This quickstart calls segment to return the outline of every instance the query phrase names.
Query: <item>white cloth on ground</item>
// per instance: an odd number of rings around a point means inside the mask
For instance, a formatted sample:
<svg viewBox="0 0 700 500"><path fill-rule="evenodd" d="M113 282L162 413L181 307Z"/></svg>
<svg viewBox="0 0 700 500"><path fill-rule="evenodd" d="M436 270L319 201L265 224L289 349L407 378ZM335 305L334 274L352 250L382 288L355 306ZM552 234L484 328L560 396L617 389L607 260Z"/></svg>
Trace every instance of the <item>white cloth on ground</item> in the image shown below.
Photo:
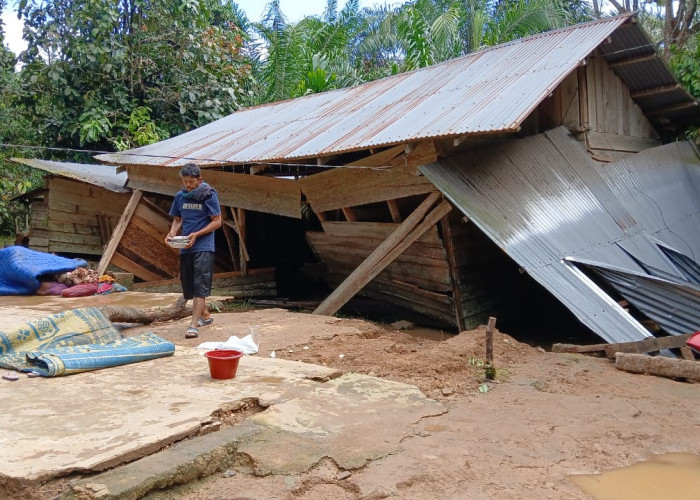
<svg viewBox="0 0 700 500"><path fill-rule="evenodd" d="M253 339L252 335L249 334L242 338L242 339L236 336L231 336L226 342L205 342L198 345L197 349L206 351L217 350L236 350L246 354L254 354L258 352L258 346Z"/></svg>

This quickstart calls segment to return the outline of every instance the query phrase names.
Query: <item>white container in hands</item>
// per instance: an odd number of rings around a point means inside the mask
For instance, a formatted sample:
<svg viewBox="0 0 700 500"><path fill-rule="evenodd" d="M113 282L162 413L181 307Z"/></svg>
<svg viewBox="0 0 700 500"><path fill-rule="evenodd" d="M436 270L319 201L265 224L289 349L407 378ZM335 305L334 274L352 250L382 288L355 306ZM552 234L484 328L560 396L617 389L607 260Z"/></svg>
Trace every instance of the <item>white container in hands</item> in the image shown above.
<svg viewBox="0 0 700 500"><path fill-rule="evenodd" d="M188 246L190 242L190 238L187 236L174 236L167 239L168 245L174 248L180 249Z"/></svg>

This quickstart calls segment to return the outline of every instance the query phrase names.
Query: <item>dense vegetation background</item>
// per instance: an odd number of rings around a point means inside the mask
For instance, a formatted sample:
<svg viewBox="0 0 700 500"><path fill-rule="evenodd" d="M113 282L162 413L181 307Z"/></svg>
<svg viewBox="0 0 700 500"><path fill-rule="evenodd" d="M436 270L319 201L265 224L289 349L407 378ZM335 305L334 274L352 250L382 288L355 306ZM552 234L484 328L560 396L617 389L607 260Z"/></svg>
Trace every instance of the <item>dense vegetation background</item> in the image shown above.
<svg viewBox="0 0 700 500"><path fill-rule="evenodd" d="M27 50L17 56L6 48L0 22L0 235L12 235L24 226L24 207L10 198L42 185L42 173L6 160L14 156L87 162L95 151L116 151L149 144L197 127L242 108L347 86L422 67L520 37L627 11L639 10L641 21L686 89L700 97L700 46L697 35L700 24L696 1L584 0L416 0L393 7L359 8L358 0L350 0L339 10L337 0L328 0L323 16L308 17L296 23L287 22L277 0L269 1L263 21L253 24L235 2L223 0L19 0L17 14L23 21ZM0 0L1 9L8 0Z"/></svg>

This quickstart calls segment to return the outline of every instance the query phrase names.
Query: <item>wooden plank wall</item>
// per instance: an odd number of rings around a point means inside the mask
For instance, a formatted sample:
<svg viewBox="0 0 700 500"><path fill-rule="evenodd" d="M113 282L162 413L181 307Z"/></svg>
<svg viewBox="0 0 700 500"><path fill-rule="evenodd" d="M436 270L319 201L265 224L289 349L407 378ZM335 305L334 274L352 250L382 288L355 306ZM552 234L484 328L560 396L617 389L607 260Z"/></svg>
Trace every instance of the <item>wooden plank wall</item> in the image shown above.
<svg viewBox="0 0 700 500"><path fill-rule="evenodd" d="M348 274L367 258L371 252L395 230L398 224L390 223L355 222L323 222L324 232L307 231L307 240L316 253L321 256L327 267L343 274ZM379 275L385 278L400 280L430 290L446 292L451 290L451 283L443 245L437 233L437 228L433 227L427 233L400 255Z"/></svg>
<svg viewBox="0 0 700 500"><path fill-rule="evenodd" d="M455 324L454 307L451 296L452 286L443 243L438 233L437 226L433 226L372 281L361 290L361 295L381 300L439 319L448 324ZM320 262L324 264L329 273L324 278L330 286L336 287L383 241L395 230L398 224L394 223L359 222L323 222L323 232L310 231L306 233L308 242Z"/></svg>
<svg viewBox="0 0 700 500"><path fill-rule="evenodd" d="M29 248L38 251L47 253L49 250L49 232L48 217L49 213L48 206L48 193L46 190L43 197L36 197L31 200L29 244Z"/></svg>
<svg viewBox="0 0 700 500"><path fill-rule="evenodd" d="M72 253L98 256L102 254L103 246L106 242L101 239L99 216L113 228L116 224L129 198L129 193L116 193L101 187L78 181L59 177L47 178L48 194L48 215L46 220L47 228L46 237L48 241L47 251L53 253Z"/></svg>
<svg viewBox="0 0 700 500"><path fill-rule="evenodd" d="M455 250L455 261L459 271L459 285L462 307L462 315L465 329L469 330L486 323L488 317L494 313L501 301L502 293L498 292L498 287L501 282L500 277L507 268L508 259L472 222L465 222L462 214L454 210L447 218L452 238L452 243Z"/></svg>
<svg viewBox="0 0 700 500"><path fill-rule="evenodd" d="M585 132L583 139L591 156L599 161L608 162L618 160L647 149L661 145L658 135L639 107L634 103L628 89L602 57L592 57L587 60L587 65L568 75L549 97L539 105L538 112L528 119L526 125L533 134L562 125L566 126L572 132ZM587 103L584 110L580 108L581 98ZM584 86L587 91L579 95L579 86Z"/></svg>
<svg viewBox="0 0 700 500"><path fill-rule="evenodd" d="M435 145L431 140L412 146L396 146L353 162L350 166L387 166L384 170L339 168L299 180L301 189L314 211L319 214L323 231L306 231L307 241L318 259L328 269L324 277L329 286L336 287L382 243L416 207L423 195L435 191L435 187L417 171L417 166L437 160ZM452 296L452 283L444 246L436 226L432 227L359 292L360 295L383 301L438 319L444 323L454 325L456 321ZM322 212L341 211L346 221L330 221ZM390 217L394 222L375 222Z"/></svg>
<svg viewBox="0 0 700 500"><path fill-rule="evenodd" d="M586 77L588 89L588 117L590 130L587 136L587 148L595 159L606 162L618 160L648 148L657 146L661 144L657 134L638 106L632 100L629 90L602 57L593 57L588 60Z"/></svg>

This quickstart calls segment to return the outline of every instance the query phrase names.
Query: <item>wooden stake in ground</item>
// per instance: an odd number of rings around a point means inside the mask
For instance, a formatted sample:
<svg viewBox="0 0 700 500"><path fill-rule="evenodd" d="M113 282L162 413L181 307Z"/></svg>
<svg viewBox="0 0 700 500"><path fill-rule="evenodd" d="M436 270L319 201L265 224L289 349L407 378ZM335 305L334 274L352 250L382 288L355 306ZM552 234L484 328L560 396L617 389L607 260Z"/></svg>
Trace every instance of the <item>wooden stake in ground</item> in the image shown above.
<svg viewBox="0 0 700 500"><path fill-rule="evenodd" d="M495 378L495 370L493 366L493 332L495 327L496 321L496 317L489 317L486 329L486 353L485 374L487 379L492 380Z"/></svg>

